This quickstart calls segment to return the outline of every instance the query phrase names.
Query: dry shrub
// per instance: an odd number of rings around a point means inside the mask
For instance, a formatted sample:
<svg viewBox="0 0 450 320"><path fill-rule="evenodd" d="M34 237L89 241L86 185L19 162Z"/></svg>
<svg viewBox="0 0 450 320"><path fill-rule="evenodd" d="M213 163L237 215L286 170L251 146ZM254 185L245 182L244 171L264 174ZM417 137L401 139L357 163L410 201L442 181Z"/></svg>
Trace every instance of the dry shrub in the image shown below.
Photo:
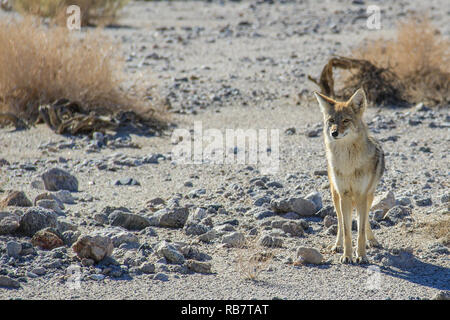
<svg viewBox="0 0 450 320"><path fill-rule="evenodd" d="M319 80L309 78L321 87L322 93L343 99L349 98L358 88L363 87L367 93L369 101L375 104L401 105L405 102L413 103L422 102L431 105L447 105L450 101L450 41L442 36L432 25L428 18L411 17L399 24L396 36L391 40L382 38L375 40L365 41L353 51L351 58L340 57L332 58L324 68ZM343 84L339 90L334 89L333 68L345 69L339 82Z"/></svg>
<svg viewBox="0 0 450 320"><path fill-rule="evenodd" d="M355 59L344 57L335 57L330 59L324 67L318 80L317 80L308 75L308 79L317 84L320 88L322 93L326 95L337 99L346 100L357 90L362 87L366 93L367 99L371 102L377 104L390 104L399 105L405 102L402 96L403 87L401 82L396 75L387 69L377 67L369 61L361 59ZM349 73L345 79L342 88L336 89L334 84L333 71L336 68L348 71Z"/></svg>
<svg viewBox="0 0 450 320"><path fill-rule="evenodd" d="M79 39L64 27L44 28L38 21L28 17L20 22L13 20L0 22L0 82L0 111L6 120L10 117L15 117L28 123L34 123L40 118L40 111L46 111L42 106L50 105L59 110L57 115L61 121L67 120L58 106L62 104L73 114L107 116L128 111L134 112L139 119L148 120L152 125L162 126L158 108L145 101L147 93L137 85L134 90L126 90L121 87L127 80L123 71L123 62L113 55L115 47L97 32L88 34L83 39ZM73 103L68 107L68 101Z"/></svg>
<svg viewBox="0 0 450 320"><path fill-rule="evenodd" d="M236 265L237 271L241 274L244 279L251 280L256 280L262 271L266 270L271 261L272 261L273 255L271 252L265 251L258 245L256 239L246 239L245 243L237 249L236 256Z"/></svg>
<svg viewBox="0 0 450 320"><path fill-rule="evenodd" d="M130 0L12 0L12 8L17 11L23 14L31 14L41 16L39 17L51 18L60 25L66 25L66 8L71 5L76 5L80 7L81 19L82 26L105 25L112 23L116 20L118 13Z"/></svg>
<svg viewBox="0 0 450 320"><path fill-rule="evenodd" d="M446 104L450 103L450 41L442 36L438 30L434 28L428 18L420 18L415 16L407 19L399 24L396 37L390 41L382 38L367 42L353 51L353 57L367 60L374 64L378 67L392 71L402 83L403 97L408 101L416 103L422 101L431 105Z"/></svg>

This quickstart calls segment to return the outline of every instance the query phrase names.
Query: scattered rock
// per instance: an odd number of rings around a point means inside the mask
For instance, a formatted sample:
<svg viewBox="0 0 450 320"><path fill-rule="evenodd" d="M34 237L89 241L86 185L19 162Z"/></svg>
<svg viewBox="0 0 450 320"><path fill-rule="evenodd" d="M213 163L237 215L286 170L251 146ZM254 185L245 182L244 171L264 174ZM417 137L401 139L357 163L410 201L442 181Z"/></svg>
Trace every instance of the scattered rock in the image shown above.
<svg viewBox="0 0 450 320"><path fill-rule="evenodd" d="M448 204L446 203L450 202L450 193L445 193L447 194L443 194L441 197L441 202L444 204Z"/></svg>
<svg viewBox="0 0 450 320"><path fill-rule="evenodd" d="M85 258L92 259L97 262L101 261L103 259L108 256L110 256L114 248L112 240L108 237L93 233L94 234L88 235L83 235L73 244L72 248L77 255L81 259Z"/></svg>
<svg viewBox="0 0 450 320"><path fill-rule="evenodd" d="M68 172L59 168L53 168L46 171L42 174L42 178L44 182L45 189L49 191L54 191L65 190L73 192L78 192L78 180L72 175Z"/></svg>
<svg viewBox="0 0 450 320"><path fill-rule="evenodd" d="M318 264L322 263L323 259L323 257L321 253L317 250L313 248L305 247L299 247L297 250L297 258L300 262L308 264Z"/></svg>
<svg viewBox="0 0 450 320"><path fill-rule="evenodd" d="M151 274L155 273L155 265L152 263L148 262L144 262L139 268L140 271L145 274Z"/></svg>
<svg viewBox="0 0 450 320"><path fill-rule="evenodd" d="M19 217L14 214L12 214L8 212L0 212L0 235L5 235L14 233L19 227Z"/></svg>
<svg viewBox="0 0 450 320"><path fill-rule="evenodd" d="M273 248L277 248L282 247L283 243L283 240L280 238L272 236L268 234L264 234L259 238L258 242L261 246Z"/></svg>
<svg viewBox="0 0 450 320"><path fill-rule="evenodd" d="M37 276L41 276L46 274L47 272L45 268L43 267L36 267L32 269L31 272L37 275Z"/></svg>
<svg viewBox="0 0 450 320"><path fill-rule="evenodd" d="M336 224L329 226L328 229L326 231L327 234L330 235L337 235L338 225Z"/></svg>
<svg viewBox="0 0 450 320"><path fill-rule="evenodd" d="M53 194L54 198L55 198L63 203L68 204L75 204L75 200L71 193L67 190L59 190L59 191ZM63 207L62 209L64 209Z"/></svg>
<svg viewBox="0 0 450 320"><path fill-rule="evenodd" d="M164 281L162 282L169 281L169 278L165 273L159 272L152 278L155 280Z"/></svg>
<svg viewBox="0 0 450 320"><path fill-rule="evenodd" d="M185 260L184 256L173 246L169 244L165 241L163 241L156 247L156 252L160 257L164 257L169 263L178 264L183 264Z"/></svg>
<svg viewBox="0 0 450 320"><path fill-rule="evenodd" d="M410 216L412 212L411 208L404 206L395 206L389 210L384 216L383 219L387 218L392 221L392 222L397 223L406 216Z"/></svg>
<svg viewBox="0 0 450 320"><path fill-rule="evenodd" d="M383 212L387 212L390 209L396 205L395 197L393 192L392 191L388 191L379 196L375 197L371 210L373 211L378 210L383 210Z"/></svg>
<svg viewBox="0 0 450 320"><path fill-rule="evenodd" d="M304 230L302 226L301 222L292 221L288 221L284 223L283 224L281 228L284 232L291 235L292 236L296 237L303 236L304 234Z"/></svg>
<svg viewBox="0 0 450 320"><path fill-rule="evenodd" d="M336 216L335 210L333 205L327 205L317 212L316 215L322 218L325 218L327 216Z"/></svg>
<svg viewBox="0 0 450 320"><path fill-rule="evenodd" d="M20 219L20 225L18 231L28 236L32 237L36 232L40 230L48 227L55 228L57 227L57 217L55 213L47 209L39 207L30 207Z"/></svg>
<svg viewBox="0 0 450 320"><path fill-rule="evenodd" d="M315 170L313 173L314 175L319 176L327 176L328 174L327 170Z"/></svg>
<svg viewBox="0 0 450 320"><path fill-rule="evenodd" d="M140 186L140 184L136 179L127 177L129 178L123 178L115 181L114 184L114 185L119 186L126 186L124 185L131 186Z"/></svg>
<svg viewBox="0 0 450 320"><path fill-rule="evenodd" d="M18 281L11 278L7 276L1 275L0 276L0 287L18 289L16 288L20 288L20 284Z"/></svg>
<svg viewBox="0 0 450 320"><path fill-rule="evenodd" d="M137 214L128 213L116 210L109 215L109 221L112 226L119 226L124 228L128 230L141 230L151 225L148 219Z"/></svg>
<svg viewBox="0 0 450 320"><path fill-rule="evenodd" d="M259 209L259 208L252 212L255 219L260 220L274 216L275 216L275 213L273 211L265 209Z"/></svg>
<svg viewBox="0 0 450 320"><path fill-rule="evenodd" d="M20 254L22 250L22 245L19 243L15 241L8 241L6 245L6 249L7 253L8 256L17 258Z"/></svg>
<svg viewBox="0 0 450 320"><path fill-rule="evenodd" d="M14 206L23 207L30 207L33 205L32 203L27 197L23 191L9 191L5 197L0 203L0 207Z"/></svg>
<svg viewBox="0 0 450 320"><path fill-rule="evenodd" d="M45 199L43 199L36 202L37 206L50 210L54 212L58 215L64 215L64 211L62 211L61 207L58 203L57 201L53 200Z"/></svg>
<svg viewBox="0 0 450 320"><path fill-rule="evenodd" d="M189 209L182 207L175 207L171 208L165 208L155 212L153 216L149 220L151 225L159 227L176 228L182 228L186 222L188 218L189 214Z"/></svg>
<svg viewBox="0 0 450 320"><path fill-rule="evenodd" d="M30 242L34 245L32 246L38 247L45 250L51 250L55 248L60 247L64 245L64 243L58 235L56 231L51 228L48 228L40 230L34 234Z"/></svg>
<svg viewBox="0 0 450 320"><path fill-rule="evenodd" d="M309 194L305 197L305 199L310 201L314 203L316 207L316 212L322 209L322 207L323 207L321 194L318 192L313 192Z"/></svg>
<svg viewBox="0 0 450 320"><path fill-rule="evenodd" d="M278 213L285 213L292 212L296 213L301 216L309 216L314 215L317 211L316 204L309 200L303 198L297 197L292 198L279 200L277 199L273 199L270 204L273 210Z"/></svg>
<svg viewBox="0 0 450 320"><path fill-rule="evenodd" d="M194 260L187 260L186 263L186 265L188 268L190 270L197 273L208 274L212 273L211 270L211 263L206 262L202 262Z"/></svg>
<svg viewBox="0 0 450 320"><path fill-rule="evenodd" d="M203 242L208 243L218 238L219 236L218 232L214 229L212 229L207 232L199 236L198 239Z"/></svg>
<svg viewBox="0 0 450 320"><path fill-rule="evenodd" d="M231 234L223 236L222 239L222 243L227 245L231 247L240 247L244 245L245 241L245 237L243 233L241 232L232 232Z"/></svg>
<svg viewBox="0 0 450 320"><path fill-rule="evenodd" d="M428 198L423 198L415 200L416 205L419 206L430 206L432 205L432 201L430 197L426 197Z"/></svg>
<svg viewBox="0 0 450 320"><path fill-rule="evenodd" d="M96 232L101 236L105 237L110 238L112 242L114 247L116 248L125 243L137 243L139 242L138 237L134 234L133 233L121 228L122 227L113 227L109 228L106 228Z"/></svg>
<svg viewBox="0 0 450 320"><path fill-rule="evenodd" d="M323 221L323 225L324 223L325 228L329 228L329 227L338 223L337 219L331 216L327 215L327 217L326 215Z"/></svg>

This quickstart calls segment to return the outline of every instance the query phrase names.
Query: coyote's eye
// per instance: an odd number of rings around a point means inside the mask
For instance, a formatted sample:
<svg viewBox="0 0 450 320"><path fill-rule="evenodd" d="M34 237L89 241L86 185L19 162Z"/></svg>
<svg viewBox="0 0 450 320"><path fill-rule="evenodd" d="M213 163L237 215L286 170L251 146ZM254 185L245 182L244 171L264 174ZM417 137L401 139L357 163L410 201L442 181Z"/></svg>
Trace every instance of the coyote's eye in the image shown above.
<svg viewBox="0 0 450 320"><path fill-rule="evenodd" d="M343 122L345 124L347 124L351 121L348 119L344 119Z"/></svg>
<svg viewBox="0 0 450 320"><path fill-rule="evenodd" d="M328 120L329 123L333 123L336 121L332 118L331 118L329 119Z"/></svg>

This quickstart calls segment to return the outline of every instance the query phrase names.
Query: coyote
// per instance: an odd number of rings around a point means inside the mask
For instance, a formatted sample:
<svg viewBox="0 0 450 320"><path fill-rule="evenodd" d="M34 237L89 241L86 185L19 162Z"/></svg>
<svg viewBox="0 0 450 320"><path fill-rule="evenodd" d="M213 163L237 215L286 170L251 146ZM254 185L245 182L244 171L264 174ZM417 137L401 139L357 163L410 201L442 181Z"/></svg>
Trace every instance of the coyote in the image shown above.
<svg viewBox="0 0 450 320"><path fill-rule="evenodd" d="M329 179L332 198L338 219L338 229L336 243L330 247L333 252L339 252L343 244L343 254L340 259L340 263L352 263L352 242L351 238L352 210L355 207L358 215L358 232L356 258L357 263L368 263L366 252L366 238L369 246L376 247L380 245L375 238L369 223L368 214L372 204L376 187L384 171L384 154L379 142L369 135L368 129L362 118L367 102L363 88L355 92L347 102L338 102L318 92L314 92L323 114L324 126L324 136Z"/></svg>

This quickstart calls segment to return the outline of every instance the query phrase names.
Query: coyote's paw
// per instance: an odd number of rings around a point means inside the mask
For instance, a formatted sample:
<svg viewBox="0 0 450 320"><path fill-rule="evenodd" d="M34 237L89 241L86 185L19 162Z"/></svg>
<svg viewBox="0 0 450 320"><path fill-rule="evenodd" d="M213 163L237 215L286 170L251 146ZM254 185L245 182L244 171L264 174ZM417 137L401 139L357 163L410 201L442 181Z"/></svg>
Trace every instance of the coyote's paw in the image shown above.
<svg viewBox="0 0 450 320"><path fill-rule="evenodd" d="M368 239L367 242L366 247L369 248L382 248L381 244L374 238L372 239Z"/></svg>
<svg viewBox="0 0 450 320"><path fill-rule="evenodd" d="M338 244L332 244L327 248L333 253L337 253L342 252L342 246Z"/></svg>
<svg viewBox="0 0 450 320"><path fill-rule="evenodd" d="M342 255L340 258L340 263L344 264L348 264L352 263L352 257L347 255Z"/></svg>
<svg viewBox="0 0 450 320"><path fill-rule="evenodd" d="M366 255L361 255L363 256L357 256L356 259L356 263L361 264L367 264L369 263L368 259Z"/></svg>

